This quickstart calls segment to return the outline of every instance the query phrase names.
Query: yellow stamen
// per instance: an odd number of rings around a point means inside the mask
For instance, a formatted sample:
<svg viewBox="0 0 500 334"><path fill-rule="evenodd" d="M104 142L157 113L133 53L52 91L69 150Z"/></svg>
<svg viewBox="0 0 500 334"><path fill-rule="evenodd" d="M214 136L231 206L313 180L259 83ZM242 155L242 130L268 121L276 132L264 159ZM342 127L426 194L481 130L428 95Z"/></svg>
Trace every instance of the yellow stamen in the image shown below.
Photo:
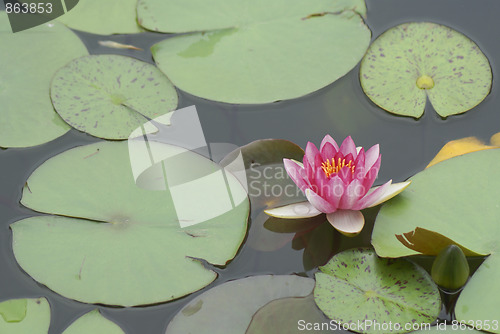
<svg viewBox="0 0 500 334"><path fill-rule="evenodd" d="M351 159L346 165L346 163L345 159L338 158L338 159L337 163L334 159L328 159L324 162L323 162L321 167L327 177L329 177L333 175L338 173L343 167L348 167L354 175L355 166Z"/></svg>

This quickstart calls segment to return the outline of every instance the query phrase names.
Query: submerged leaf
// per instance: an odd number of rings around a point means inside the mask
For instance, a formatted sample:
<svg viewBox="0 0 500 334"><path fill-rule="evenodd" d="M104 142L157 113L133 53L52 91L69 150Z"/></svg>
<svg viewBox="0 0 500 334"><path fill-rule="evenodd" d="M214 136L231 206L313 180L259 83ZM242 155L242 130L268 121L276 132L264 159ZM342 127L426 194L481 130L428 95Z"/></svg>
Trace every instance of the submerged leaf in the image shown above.
<svg viewBox="0 0 500 334"><path fill-rule="evenodd" d="M54 112L49 93L51 79L56 71L74 58L88 54L84 45L73 32L60 23L52 22L13 34L7 16L4 11L0 11L0 60L0 117L0 147L23 147L39 145L50 141L66 133L71 128Z"/></svg>
<svg viewBox="0 0 500 334"><path fill-rule="evenodd" d="M230 174L224 174L219 166L197 154L175 146L153 142L130 141L126 142L102 142L72 149L50 159L32 173L28 181L30 191L24 188L22 204L37 211L50 214L28 218L12 224L14 256L23 269L36 280L63 296L85 302L128 306L157 303L178 298L203 288L218 276L202 264L202 260L215 265L223 266L234 257L246 234L249 206L245 191L237 179ZM134 182L150 171L159 169L166 178L159 178L153 173L156 190L143 189Z"/></svg>
<svg viewBox="0 0 500 334"><path fill-rule="evenodd" d="M319 310L314 302L314 297L312 294L305 297L291 297L279 299L270 302L264 306L255 313L249 326L245 334L295 334L303 333L310 325L315 333L335 333L330 326L330 320Z"/></svg>
<svg viewBox="0 0 500 334"><path fill-rule="evenodd" d="M127 139L133 131L140 127L150 119L159 117L176 108L178 100L176 90L168 79L157 69L153 65L128 57L116 55L92 55L76 59L57 71L51 85L51 96L53 104L56 110L67 123L79 130L100 138L113 139Z"/></svg>
<svg viewBox="0 0 500 334"><path fill-rule="evenodd" d="M419 22L415 23L406 23L387 30L372 43L361 63L360 78L364 92L375 104L391 113L418 118L423 114L427 96L438 114L443 117L463 113L479 104L490 92L492 81L491 67L486 57L475 43L464 35L448 27L428 22Z"/></svg>
<svg viewBox="0 0 500 334"><path fill-rule="evenodd" d="M179 88L191 94L207 99L230 103L257 104L295 98L314 92L330 84L346 74L358 63L369 45L370 31L361 17L366 11L364 0L335 0L331 1L315 0L306 1L298 0L253 1L239 0L234 1L214 0L207 2L203 0L139 0L138 5L138 16L140 24L150 30L165 32L184 32L189 33L169 38L153 46L152 51L156 64L172 81Z"/></svg>
<svg viewBox="0 0 500 334"><path fill-rule="evenodd" d="M166 334L183 334L187 333L206 334L227 334L244 333L251 321L253 314L269 302L277 299L289 297L303 297L310 294L314 286L314 280L306 278L290 275L275 276L271 275L261 275L227 282L207 291L193 299L172 319L167 328Z"/></svg>
<svg viewBox="0 0 500 334"><path fill-rule="evenodd" d="M353 325L352 329L357 332L366 333L389 333L387 329L374 325L375 322L380 324L392 322L400 324L399 328L393 327L392 333L403 333L412 331L404 325L415 323L432 323L439 314L441 307L440 295L437 287L425 270L410 262L402 259L389 259L379 258L372 249L351 249L335 255L325 266L319 268L320 272L316 273L316 285L314 291L315 301L319 308L331 319L340 324ZM356 326L361 322L365 326Z"/></svg>

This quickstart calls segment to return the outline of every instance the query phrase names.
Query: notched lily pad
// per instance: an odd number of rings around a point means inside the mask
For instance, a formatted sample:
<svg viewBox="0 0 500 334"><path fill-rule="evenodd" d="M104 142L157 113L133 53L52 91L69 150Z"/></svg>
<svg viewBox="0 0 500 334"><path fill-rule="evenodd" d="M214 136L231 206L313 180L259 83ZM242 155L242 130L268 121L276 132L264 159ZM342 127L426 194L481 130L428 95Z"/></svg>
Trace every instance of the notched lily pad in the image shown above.
<svg viewBox="0 0 500 334"><path fill-rule="evenodd" d="M111 321L105 318L100 314L99 310L95 310L91 311L81 317L71 324L62 334L86 334L90 333L95 334L125 334L123 330L117 325Z"/></svg>
<svg viewBox="0 0 500 334"><path fill-rule="evenodd" d="M66 133L70 128L54 111L49 95L50 83L55 72L71 60L88 54L87 49L77 36L69 29L57 22L51 22L23 31L13 34L7 16L4 11L0 11L0 59L3 59L0 63L0 147L23 147L39 145L50 141ZM28 47L30 51L20 52Z"/></svg>
<svg viewBox="0 0 500 334"><path fill-rule="evenodd" d="M424 269L404 259L391 259L379 258L372 249L352 249L340 253L333 257L326 265L319 268L320 272L316 273L316 285L314 291L315 302L322 311L331 319L340 324L355 325L351 329L357 332L366 333L404 333L412 330L405 325L416 323L430 323L436 319L441 309L441 302L438 288ZM400 324L393 327L391 331L381 326L376 327L375 322L380 325L384 323ZM364 326L357 326L360 321Z"/></svg>
<svg viewBox="0 0 500 334"><path fill-rule="evenodd" d="M500 258L497 254L500 248L500 227L498 220L500 209L498 194L500 187L500 171L498 167L500 160L500 150L488 149L459 156L441 162L419 173L412 178L412 190L404 193L397 199L391 200L383 206L377 217L372 236L372 243L379 256L396 257L406 256L417 253L399 242L395 236L419 228L433 231L476 253L483 254L490 254L476 271L461 292L455 308L456 320L478 324L482 321L500 318L500 302L497 291L500 291L500 281L491 278L500 276ZM500 333L500 329L489 328L490 332Z"/></svg>
<svg viewBox="0 0 500 334"><path fill-rule="evenodd" d="M387 30L372 43L361 63L360 74L361 84L366 95L376 104L391 113L418 118L423 115L427 96L438 114L443 117L463 113L479 104L490 92L492 81L491 67L486 57L475 43L464 35L446 26L428 22L406 23Z"/></svg>
<svg viewBox="0 0 500 334"><path fill-rule="evenodd" d="M216 273L204 267L199 258L216 265L223 266L235 256L246 234L249 206L245 190L233 175L227 174L223 177L220 167L208 159L180 147L154 142L131 141L127 142L102 142L72 149L50 159L35 170L28 180L23 192L22 204L37 211L49 214L25 219L12 224L14 254L21 267L36 280L63 296L85 302L128 306L157 303L182 297L206 286L216 278ZM147 170L147 166L161 166L167 179L155 180L167 189L161 190L144 189L135 184L134 174L139 165ZM183 161L196 167L194 172Z"/></svg>
<svg viewBox="0 0 500 334"><path fill-rule="evenodd" d="M303 297L311 294L314 284L314 280L306 278L290 275L275 276L271 275L255 276L228 282L211 289L198 296L191 301L172 319L167 328L166 334L183 334L187 333L208 334L227 334L244 333L249 325L255 312L272 300L289 297Z"/></svg>
<svg viewBox="0 0 500 334"><path fill-rule="evenodd" d="M97 137L108 139L127 139L135 129L139 128L150 119L161 116L176 108L178 100L176 90L168 79L155 66L130 57L114 55L92 55L76 59L57 71L51 85L51 96L54 107L58 113L68 124L77 129Z"/></svg>
<svg viewBox="0 0 500 334"><path fill-rule="evenodd" d="M204 98L229 103L254 104L296 98L316 91L330 84L346 74L358 63L369 45L371 32L361 18L366 12L365 0L335 0L331 1L313 0L305 2L301 0L247 1L213 0L209 3L203 0L139 0L138 5L138 18L141 25L150 30L173 33L183 32L188 34L169 38L153 46L152 53L157 65L172 81L179 88L189 93Z"/></svg>
<svg viewBox="0 0 500 334"><path fill-rule="evenodd" d="M37 298L35 299L13 299L1 302L0 303L0 333L17 334L22 334L26 333L35 334L47 334L50 324L50 308L46 298Z"/></svg>

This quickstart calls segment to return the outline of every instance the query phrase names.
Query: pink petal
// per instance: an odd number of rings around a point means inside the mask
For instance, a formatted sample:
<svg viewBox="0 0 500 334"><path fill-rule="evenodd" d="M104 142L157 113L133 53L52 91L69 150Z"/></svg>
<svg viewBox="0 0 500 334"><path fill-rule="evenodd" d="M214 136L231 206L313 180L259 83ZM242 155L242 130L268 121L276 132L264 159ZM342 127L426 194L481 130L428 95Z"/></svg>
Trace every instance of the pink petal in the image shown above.
<svg viewBox="0 0 500 334"><path fill-rule="evenodd" d="M355 210L361 210L363 209L371 206L379 200L384 194L387 189L391 184L393 180L389 180L389 181L382 185L378 187L372 188L358 203L355 207L352 208Z"/></svg>
<svg viewBox="0 0 500 334"><path fill-rule="evenodd" d="M324 193L324 197L333 207L338 208L339 204L340 201L345 191L347 186L342 180L339 176L336 175L330 179Z"/></svg>
<svg viewBox="0 0 500 334"><path fill-rule="evenodd" d="M305 181L304 174L304 170L302 167L292 160L288 159L283 159L285 169L290 177L297 186L298 186L304 193L306 188L309 188L309 184L306 179Z"/></svg>
<svg viewBox="0 0 500 334"><path fill-rule="evenodd" d="M323 198L316 193L314 192L310 189L306 189L305 195L309 202L318 210L324 213L330 213L335 212L336 208Z"/></svg>
<svg viewBox="0 0 500 334"><path fill-rule="evenodd" d="M315 168L318 166L315 166L314 161L315 163L316 156L320 154L319 150L317 148L312 142L308 142L305 151L305 153L304 162L307 158L307 160L311 166L311 167Z"/></svg>
<svg viewBox="0 0 500 334"><path fill-rule="evenodd" d="M358 180L353 180L347 187L339 203L338 208L341 209L352 209L359 200L368 190L364 190L362 183Z"/></svg>
<svg viewBox="0 0 500 334"><path fill-rule="evenodd" d="M264 210L266 214L273 217L291 219L297 219L314 217L322 213L312 206L312 204L306 201L304 202L296 203L276 208L272 209Z"/></svg>
<svg viewBox="0 0 500 334"><path fill-rule="evenodd" d="M373 146L365 153L365 166L366 170L369 170L380 157L379 150L379 144L377 144Z"/></svg>
<svg viewBox="0 0 500 334"><path fill-rule="evenodd" d="M323 160L332 159L335 155L337 153L338 149L337 149L330 143L328 142L322 147L321 152L321 153Z"/></svg>
<svg viewBox="0 0 500 334"><path fill-rule="evenodd" d="M343 142L339 150L344 156L348 155L349 153L352 154L353 157L357 157L357 152L355 144L351 137L352 136L348 136Z"/></svg>
<svg viewBox="0 0 500 334"><path fill-rule="evenodd" d="M385 190L382 196L379 197L378 200L373 203L372 203L367 207L373 207L378 205L392 198L400 193L410 185L411 181L405 181L407 182L403 182L391 184Z"/></svg>
<svg viewBox="0 0 500 334"><path fill-rule="evenodd" d="M378 170L377 162L365 175L362 181L363 187L368 191L372 186L376 178L377 178L379 169ZM380 162L378 162L378 165L380 165Z"/></svg>
<svg viewBox="0 0 500 334"><path fill-rule="evenodd" d="M360 233L364 226L364 217L360 211L352 210L339 210L333 213L327 214L327 219L333 227L343 234L350 237L355 236Z"/></svg>
<svg viewBox="0 0 500 334"><path fill-rule="evenodd" d="M336 142L330 135L326 135L323 139L320 146L320 151L323 152L323 147L324 147L326 143L330 143L335 149L337 152L339 149L339 148Z"/></svg>

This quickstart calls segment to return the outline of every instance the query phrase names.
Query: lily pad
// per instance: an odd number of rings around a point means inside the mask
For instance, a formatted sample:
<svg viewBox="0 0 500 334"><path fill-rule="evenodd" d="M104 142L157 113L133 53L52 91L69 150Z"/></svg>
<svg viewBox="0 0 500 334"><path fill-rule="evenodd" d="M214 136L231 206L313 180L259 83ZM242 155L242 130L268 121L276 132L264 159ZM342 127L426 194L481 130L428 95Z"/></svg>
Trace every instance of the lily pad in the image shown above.
<svg viewBox="0 0 500 334"><path fill-rule="evenodd" d="M84 302L127 306L157 303L178 298L203 288L216 278L216 273L204 267L199 258L215 265L223 266L234 257L246 234L249 206L246 194L240 183L230 173L223 179L220 167L208 159L179 147L153 142L130 141L126 142L102 142L72 149L50 159L32 173L23 191L22 204L37 211L50 214L25 219L12 224L14 256L23 269L36 280L63 296ZM134 183L133 168L147 162L142 155L152 159L151 163L162 168L168 180L157 179L167 189L154 191L141 188ZM228 199L228 189L232 190L232 197Z"/></svg>
<svg viewBox="0 0 500 334"><path fill-rule="evenodd" d="M289 297L303 297L310 294L314 286L314 280L291 275L276 276L270 275L250 277L228 282L211 289L193 299L172 319L167 328L166 334L188 333L207 334L243 334L249 325L255 312L272 300Z"/></svg>
<svg viewBox="0 0 500 334"><path fill-rule="evenodd" d="M70 28L96 34L104 35L117 34L127 34L138 33L144 31L137 23L136 10L137 0L122 0L118 1L112 0L80 0L76 6L57 20L65 24Z"/></svg>
<svg viewBox="0 0 500 334"><path fill-rule="evenodd" d="M346 74L360 61L370 42L370 31L363 21L366 10L364 0L341 0L325 1L279 0L271 2L262 0L248 2L244 0L231 1L225 0L206 1L202 0L138 0L138 17L141 25L150 30L173 33L184 32L189 34L169 38L153 46L152 51L156 64L172 81L179 88L191 94L207 99L230 103L251 104L296 98L316 91L330 84Z"/></svg>
<svg viewBox="0 0 500 334"><path fill-rule="evenodd" d="M387 30L372 43L362 61L360 71L361 84L366 95L376 104L391 113L418 118L424 113L427 96L438 114L443 117L463 113L479 104L490 92L492 81L491 67L486 57L475 43L464 35L446 26L428 22L406 23Z"/></svg>
<svg viewBox="0 0 500 334"><path fill-rule="evenodd" d="M291 297L279 299L270 302L256 312L245 334L285 334L302 333L308 330L313 330L313 333L326 333L345 332L341 330L335 331L339 326L333 323L319 310L314 302L314 297L312 294L305 297Z"/></svg>
<svg viewBox="0 0 500 334"><path fill-rule="evenodd" d="M500 299L497 291L500 291L500 281L491 278L500 276L500 257L496 254L500 248L500 226L497 221L500 214L500 206L498 198L498 190L500 186L500 171L498 167L500 160L500 149L489 149L463 155L439 163L419 173L412 178L412 189L384 205L380 211L373 230L372 243L379 255L386 257L401 257L418 253L408 248L398 241L395 235L400 235L414 230L418 227L443 235L457 244L476 253L490 255L477 270L463 289L455 307L456 320L472 321L500 319ZM499 333L500 329L497 329L492 332Z"/></svg>
<svg viewBox="0 0 500 334"><path fill-rule="evenodd" d="M115 55L92 55L76 59L57 71L51 85L51 97L55 109L67 123L79 130L100 138L111 139L127 139L133 131L140 127L150 119L161 116L176 108L178 100L176 90L168 79L155 66L130 57Z"/></svg>
<svg viewBox="0 0 500 334"><path fill-rule="evenodd" d="M117 325L109 320L105 318L100 314L99 310L96 309L87 313L78 319L67 328L62 334L86 334L90 333L95 334L124 334L124 331Z"/></svg>
<svg viewBox="0 0 500 334"><path fill-rule="evenodd" d="M17 334L24 334L28 333L33 334L47 334L50 326L50 306L45 298L37 298L35 299L13 299L2 302L0 302L0 333Z"/></svg>
<svg viewBox="0 0 500 334"><path fill-rule="evenodd" d="M13 34L6 13L0 10L0 57L2 61L0 65L0 102L1 106L0 115L2 120L0 124L0 147L23 147L39 145L50 141L66 133L70 128L54 111L49 94L50 82L56 70L74 58L86 55L87 51L84 45L77 36L62 24L55 22L48 23L23 31ZM20 52L28 47L30 52Z"/></svg>
<svg viewBox="0 0 500 334"><path fill-rule="evenodd" d="M441 302L438 288L424 269L404 259L387 259L379 258L372 249L352 249L340 253L335 256L324 266L319 268L320 272L316 273L316 285L314 291L315 301L319 308L331 319L340 324L351 325L350 329L362 333L406 333L413 329L406 327L414 323L431 323L438 317L441 307ZM391 321L393 325L391 332L383 326L384 322L387 326Z"/></svg>

